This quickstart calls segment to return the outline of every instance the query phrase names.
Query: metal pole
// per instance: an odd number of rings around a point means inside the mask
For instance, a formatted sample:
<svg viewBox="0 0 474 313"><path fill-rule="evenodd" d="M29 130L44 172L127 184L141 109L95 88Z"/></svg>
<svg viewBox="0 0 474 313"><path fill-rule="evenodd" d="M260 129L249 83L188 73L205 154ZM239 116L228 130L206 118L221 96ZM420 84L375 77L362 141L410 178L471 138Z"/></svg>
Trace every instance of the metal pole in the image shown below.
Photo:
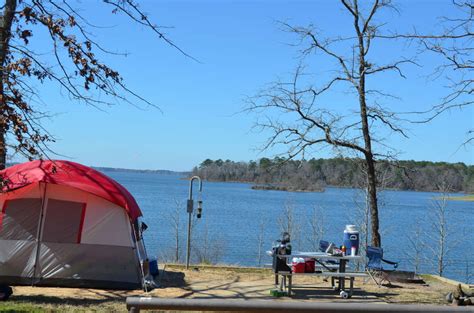
<svg viewBox="0 0 474 313"><path fill-rule="evenodd" d="M200 177L198 176L193 176L190 180L189 194L189 198L187 202L187 211L189 215L188 218L187 240L187 244L186 265L186 269L189 269L190 260L191 238L191 226L192 222L193 202L193 184L194 180L198 180L199 182L199 191L201 194L202 190L202 181Z"/></svg>
<svg viewBox="0 0 474 313"><path fill-rule="evenodd" d="M180 299L141 297L127 297L126 301L127 309L131 312L136 312L141 309L146 310L197 311L233 311L263 313L293 312L304 313L313 313L317 312L322 313L383 313L394 312L417 313L424 312L428 313L437 312L473 312L472 308L466 307L441 306L421 304L394 304L354 303L335 303L313 302L298 302L266 300L245 300L223 299Z"/></svg>
<svg viewBox="0 0 474 313"><path fill-rule="evenodd" d="M186 269L189 269L190 257L190 250L191 232L192 214L190 211L188 221L187 238L187 246L186 263Z"/></svg>

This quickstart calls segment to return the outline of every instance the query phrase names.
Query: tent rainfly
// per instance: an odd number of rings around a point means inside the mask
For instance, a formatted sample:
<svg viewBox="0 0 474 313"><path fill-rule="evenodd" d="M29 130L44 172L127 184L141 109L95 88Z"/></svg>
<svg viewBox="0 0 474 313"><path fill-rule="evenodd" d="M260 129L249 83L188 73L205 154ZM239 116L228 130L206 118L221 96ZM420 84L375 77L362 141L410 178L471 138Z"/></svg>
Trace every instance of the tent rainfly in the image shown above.
<svg viewBox="0 0 474 313"><path fill-rule="evenodd" d="M0 172L3 184L0 200L0 284L122 289L134 289L141 288L143 284L143 272L140 263L146 256L138 227L138 222L141 212L133 196L121 185L107 176L91 168L70 161L34 161L12 166Z"/></svg>

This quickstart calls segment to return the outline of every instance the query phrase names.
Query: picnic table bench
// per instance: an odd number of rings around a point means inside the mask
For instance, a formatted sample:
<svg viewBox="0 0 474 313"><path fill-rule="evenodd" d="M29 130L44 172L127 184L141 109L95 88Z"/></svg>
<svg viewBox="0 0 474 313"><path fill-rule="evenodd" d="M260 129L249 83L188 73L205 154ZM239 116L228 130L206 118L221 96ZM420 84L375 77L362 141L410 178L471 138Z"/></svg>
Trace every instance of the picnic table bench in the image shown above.
<svg viewBox="0 0 474 313"><path fill-rule="evenodd" d="M340 292L340 296L345 299L349 298L353 295L354 281L356 277L368 277L367 272L346 271L347 263L350 261L359 261L363 259L361 255L351 256L350 255L344 256L333 255L323 252L300 252L289 255L281 255L277 254L276 257L287 262L294 258L307 258L314 259L317 265L315 272L307 273L296 273L290 270L290 271L274 270L275 276L275 283L279 290L287 292L290 297L292 295L293 281L293 276L314 276L327 277L331 278L331 287L335 290ZM345 282L347 278L349 281L349 288L347 291ZM333 264L327 263L329 259L337 262ZM281 278L280 284L278 278L280 275L282 279ZM335 282L337 279L337 287Z"/></svg>

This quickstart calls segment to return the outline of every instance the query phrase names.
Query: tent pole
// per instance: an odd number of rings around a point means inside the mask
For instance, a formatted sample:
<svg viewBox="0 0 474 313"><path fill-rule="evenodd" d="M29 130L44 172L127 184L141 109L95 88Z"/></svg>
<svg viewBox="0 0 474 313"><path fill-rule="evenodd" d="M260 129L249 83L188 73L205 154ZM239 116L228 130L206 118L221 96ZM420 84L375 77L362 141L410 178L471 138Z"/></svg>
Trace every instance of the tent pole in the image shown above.
<svg viewBox="0 0 474 313"><path fill-rule="evenodd" d="M143 241L143 237L141 233L139 233L139 230L135 228L135 222L130 223L130 224L132 228L133 242L135 253L138 263L138 270L139 276L141 273L141 278L142 288L146 291L144 292L148 292L147 287L145 283L145 275L141 261L145 261L145 259L147 255L144 242ZM139 240L142 240L142 244L145 255L143 259L144 260L140 260L140 250L138 246Z"/></svg>
<svg viewBox="0 0 474 313"><path fill-rule="evenodd" d="M40 238L42 233L43 222L44 212L46 201L46 193L47 185L48 184L39 182L40 190L41 193L41 186L44 185L44 188L42 198L41 208L38 225L37 236L36 241L37 239L37 244L35 260L34 269L32 280L32 287L34 284L38 274L37 272L39 265L40 252L41 242Z"/></svg>
<svg viewBox="0 0 474 313"><path fill-rule="evenodd" d="M146 248L145 239L144 241L143 231L140 230L140 239L142 242L144 253L147 260L148 258L148 254Z"/></svg>

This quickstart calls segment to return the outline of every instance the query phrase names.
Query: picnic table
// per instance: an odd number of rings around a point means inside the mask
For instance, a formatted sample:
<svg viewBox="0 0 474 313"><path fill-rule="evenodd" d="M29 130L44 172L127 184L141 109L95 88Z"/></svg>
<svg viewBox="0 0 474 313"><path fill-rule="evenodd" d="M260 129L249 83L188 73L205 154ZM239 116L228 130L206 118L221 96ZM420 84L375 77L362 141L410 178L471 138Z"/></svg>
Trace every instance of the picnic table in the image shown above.
<svg viewBox="0 0 474 313"><path fill-rule="evenodd" d="M293 258L309 258L314 259L317 266L314 273L297 273L290 271L275 271L275 283L280 290L281 291L286 291L290 297L292 294L293 280L293 276L319 276L331 278L331 284L333 289L340 292L340 296L345 299L350 298L353 293L355 277L368 277L367 272L347 271L347 263L350 261L359 261L363 259L363 257L359 255L353 256L349 255L345 256L332 255L325 252L297 252L290 255L279 255L275 256L288 262ZM349 290L346 289L346 279L349 279ZM337 261L332 264L328 263L329 260ZM279 285L278 278L280 275L282 279ZM338 283L336 287L335 283L336 279Z"/></svg>

